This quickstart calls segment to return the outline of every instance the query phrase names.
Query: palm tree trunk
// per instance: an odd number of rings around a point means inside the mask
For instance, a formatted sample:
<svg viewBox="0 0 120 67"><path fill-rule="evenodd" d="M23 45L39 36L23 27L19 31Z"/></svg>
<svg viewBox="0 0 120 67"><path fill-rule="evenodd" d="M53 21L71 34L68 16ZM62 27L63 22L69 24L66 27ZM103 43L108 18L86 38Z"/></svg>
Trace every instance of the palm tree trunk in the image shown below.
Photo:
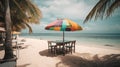
<svg viewBox="0 0 120 67"><path fill-rule="evenodd" d="M5 52L4 59L10 59L14 57L13 52L12 46L11 33L11 20L10 13L9 0L5 0L5 15L4 13L5 22L6 36L4 45L5 49Z"/></svg>

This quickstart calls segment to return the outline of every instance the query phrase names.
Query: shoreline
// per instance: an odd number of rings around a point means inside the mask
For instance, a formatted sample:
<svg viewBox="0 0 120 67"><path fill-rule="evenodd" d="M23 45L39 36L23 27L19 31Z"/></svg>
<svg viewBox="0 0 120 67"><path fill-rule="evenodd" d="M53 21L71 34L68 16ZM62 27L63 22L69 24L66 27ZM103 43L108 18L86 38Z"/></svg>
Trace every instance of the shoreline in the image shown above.
<svg viewBox="0 0 120 67"><path fill-rule="evenodd" d="M120 46L113 45L109 44L106 44L102 45L104 44L100 45L100 43L98 46L98 43L92 43L94 42L90 43L85 43L87 42L83 43L82 41L82 43L76 40L77 42L75 43L79 46L85 46L89 47L87 46L91 47L95 47L96 48L97 47L98 48L111 49L116 50L120 50ZM33 39L39 40L43 40L48 41L47 39L37 38L24 37L20 37L22 38Z"/></svg>
<svg viewBox="0 0 120 67"><path fill-rule="evenodd" d="M89 44L91 45L85 44L84 46L82 43L82 45L78 43L79 45L77 46L81 45L82 46L91 47L98 48L111 49L116 50L120 50L120 48L113 45L109 45L109 44L102 45L92 44L93 45Z"/></svg>

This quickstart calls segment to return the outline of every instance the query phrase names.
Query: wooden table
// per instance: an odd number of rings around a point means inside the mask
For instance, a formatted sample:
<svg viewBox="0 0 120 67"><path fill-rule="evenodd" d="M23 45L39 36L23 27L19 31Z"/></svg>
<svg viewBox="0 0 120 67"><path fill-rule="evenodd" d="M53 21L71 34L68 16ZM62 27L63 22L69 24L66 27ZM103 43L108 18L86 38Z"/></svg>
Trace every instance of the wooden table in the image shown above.
<svg viewBox="0 0 120 67"><path fill-rule="evenodd" d="M66 54L65 47L65 45L70 43L72 41L65 40L63 43L63 40L54 40L56 41L51 41L51 43L55 43L56 47L55 45L56 51L56 53L62 53L64 56Z"/></svg>

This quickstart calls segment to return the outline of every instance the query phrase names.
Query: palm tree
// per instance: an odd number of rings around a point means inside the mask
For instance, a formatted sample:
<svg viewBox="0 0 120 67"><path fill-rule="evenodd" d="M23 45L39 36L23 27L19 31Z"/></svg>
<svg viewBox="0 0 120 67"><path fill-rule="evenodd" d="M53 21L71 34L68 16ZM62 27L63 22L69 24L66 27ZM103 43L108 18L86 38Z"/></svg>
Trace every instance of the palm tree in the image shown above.
<svg viewBox="0 0 120 67"><path fill-rule="evenodd" d="M98 20L99 16L102 20L104 17L109 17L114 11L114 10L120 6L120 0L99 0L99 1L93 8L89 13L86 18L85 17L84 23L87 22L87 21L92 19L93 17L96 21L97 18Z"/></svg>
<svg viewBox="0 0 120 67"><path fill-rule="evenodd" d="M11 24L10 11L9 4L9 0L5 0L4 3L5 1L4 5L5 5L3 18L4 18L5 25L6 35L4 47L5 47L5 54L4 59L14 58L12 57L14 57L12 47L11 34L11 25L9 24Z"/></svg>
<svg viewBox="0 0 120 67"><path fill-rule="evenodd" d="M0 21L1 21L5 24L6 36L4 45L5 47L5 52L4 59L10 59L14 57L12 48L11 35L11 31L17 31L15 30L19 31L17 30L21 31L21 30L26 28L27 27L31 30L28 32L32 32L32 30L28 23L37 23L35 24L39 23L39 19L41 18L41 13L37 6L36 6L29 0L0 0Z"/></svg>

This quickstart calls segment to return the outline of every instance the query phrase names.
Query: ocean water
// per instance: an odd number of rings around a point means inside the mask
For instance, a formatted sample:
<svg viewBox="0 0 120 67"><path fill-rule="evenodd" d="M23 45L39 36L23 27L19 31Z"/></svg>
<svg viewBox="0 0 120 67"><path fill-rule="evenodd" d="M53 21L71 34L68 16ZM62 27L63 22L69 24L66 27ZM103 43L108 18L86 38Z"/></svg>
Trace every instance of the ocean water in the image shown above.
<svg viewBox="0 0 120 67"><path fill-rule="evenodd" d="M65 33L65 37L64 35L65 40L76 40L79 46L80 45L87 45L92 46L96 45L101 46L114 47L120 49L120 33ZM19 36L30 38L40 39L45 40L62 40L63 38L63 33L61 32L59 33L35 33L31 34L23 33Z"/></svg>

